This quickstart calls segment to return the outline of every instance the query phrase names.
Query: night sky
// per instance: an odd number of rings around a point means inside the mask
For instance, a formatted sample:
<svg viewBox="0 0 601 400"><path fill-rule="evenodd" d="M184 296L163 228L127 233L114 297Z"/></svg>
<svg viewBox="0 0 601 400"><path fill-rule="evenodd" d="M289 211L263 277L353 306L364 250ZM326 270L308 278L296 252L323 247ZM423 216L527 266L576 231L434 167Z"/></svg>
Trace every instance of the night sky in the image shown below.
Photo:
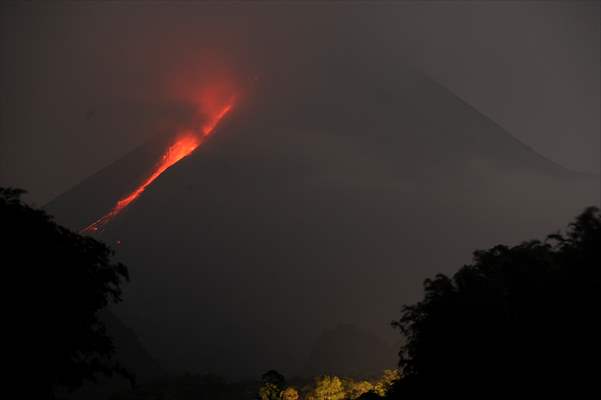
<svg viewBox="0 0 601 400"><path fill-rule="evenodd" d="M256 377L269 368L309 376L326 361L310 357L333 332L353 332L371 342L364 365L394 364L399 340L389 323L404 305L420 298L423 280L440 272L450 274L471 260L472 250L538 237L561 228L586 206L599 204L600 140L600 3L574 2L486 2L310 3L222 3L154 2L16 3L2 4L0 185L28 189L27 201L43 207L61 224L79 232L113 211L121 198L132 200L98 231L84 230L117 249L117 258L129 267L133 281L124 288L124 302L111 311L137 335L145 349L170 371L217 372L225 376ZM208 125L210 134L159 176L152 173L182 132L202 133ZM216 118L230 101L233 109Z"/></svg>
<svg viewBox="0 0 601 400"><path fill-rule="evenodd" d="M600 158L600 80L600 7L599 2L560 2L504 2L479 4L440 2L366 5L362 4L242 4L88 3L83 4L3 3L1 30L2 133L0 139L0 184L28 188L30 201L44 204L141 144L156 132L161 121L178 115L179 107L167 94L175 76L185 71L190 78L209 63L234 71L239 82L257 75L269 81L265 72L275 68L293 68L294 60L310 58L317 64L322 54L352 54L354 61L367 64L409 64L436 79L539 153L574 171L599 172Z"/></svg>

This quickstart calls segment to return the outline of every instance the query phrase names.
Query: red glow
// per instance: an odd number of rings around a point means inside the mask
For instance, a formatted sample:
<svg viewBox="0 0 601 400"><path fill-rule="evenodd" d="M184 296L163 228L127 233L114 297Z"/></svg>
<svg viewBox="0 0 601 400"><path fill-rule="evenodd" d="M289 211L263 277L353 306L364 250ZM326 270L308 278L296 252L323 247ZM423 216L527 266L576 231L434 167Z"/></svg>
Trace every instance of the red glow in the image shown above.
<svg viewBox="0 0 601 400"><path fill-rule="evenodd" d="M205 122L200 129L193 129L187 130L176 136L175 141L170 145L157 164L150 175L128 195L120 199L110 211L96 221L82 229L80 233L92 233L100 231L109 222L140 196L146 189L150 185L164 172L180 160L189 155L204 142L205 138L215 131L214 129L227 113L232 109L234 104L233 99L230 99L226 104L215 110L211 110L207 113Z"/></svg>

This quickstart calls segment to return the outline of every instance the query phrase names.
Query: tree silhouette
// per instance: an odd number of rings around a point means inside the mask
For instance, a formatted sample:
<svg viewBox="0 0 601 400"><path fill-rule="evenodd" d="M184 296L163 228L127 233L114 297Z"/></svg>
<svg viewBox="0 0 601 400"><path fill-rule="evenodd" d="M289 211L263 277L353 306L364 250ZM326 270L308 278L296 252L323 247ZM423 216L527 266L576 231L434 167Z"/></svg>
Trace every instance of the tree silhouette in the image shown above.
<svg viewBox="0 0 601 400"><path fill-rule="evenodd" d="M358 400L380 400L384 397L382 396L380 396L377 392L373 391L370 391L363 394L359 397L358 396Z"/></svg>
<svg viewBox="0 0 601 400"><path fill-rule="evenodd" d="M286 386L286 382L285 377L275 370L270 370L262 375L262 385L259 390L258 397L259 400L279 400Z"/></svg>
<svg viewBox="0 0 601 400"><path fill-rule="evenodd" d="M98 374L110 375L116 372L131 378L127 372L112 360L113 345L97 315L99 311L112 302L121 301L120 283L128 279L127 269L123 264L111 262L113 251L104 244L90 237L81 236L55 223L45 212L26 205L21 199L23 190L0 187L0 209L2 257L6 282L10 282L14 301L15 313L10 327L15 330L15 339L20 345L22 363L35 363L22 369L17 368L31 387L48 391L43 397L55 398L58 391L76 388L86 380L94 380Z"/></svg>
<svg viewBox="0 0 601 400"><path fill-rule="evenodd" d="M473 264L464 266L451 278L441 274L424 282L425 298L416 304L403 307L401 318L393 323L408 340L399 353L403 377L394 386L388 398L400 398L408 395L473 394L485 395L495 393L515 394L527 390L536 393L583 390L597 380L598 368L591 367L591 362L597 363L601 358L600 346L601 332L599 321L601 288L601 217L597 208L588 208L570 224L566 233L549 235L545 242L531 241L512 247L499 245L488 250L475 252Z"/></svg>

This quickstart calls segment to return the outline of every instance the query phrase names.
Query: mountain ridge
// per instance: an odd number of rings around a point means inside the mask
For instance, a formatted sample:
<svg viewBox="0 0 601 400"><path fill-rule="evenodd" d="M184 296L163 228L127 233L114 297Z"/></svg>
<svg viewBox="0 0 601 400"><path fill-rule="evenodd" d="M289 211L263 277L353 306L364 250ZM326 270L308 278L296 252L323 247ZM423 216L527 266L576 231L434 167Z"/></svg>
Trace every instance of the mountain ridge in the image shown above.
<svg viewBox="0 0 601 400"><path fill-rule="evenodd" d="M387 342L392 341L387 322L395 318L401 306L418 298L423 278L439 272L447 273L468 261L472 250L556 230L585 206L600 202L593 178L575 176L544 159L509 135L503 128L427 77L406 76L395 87L354 71L313 77L310 85L298 88L284 76L256 87L257 96L246 98L205 144L160 177L131 207L106 227L100 238L118 245L118 257L131 268L132 282L117 315L139 332L142 343L170 370L210 371L230 376L256 376L273 367L287 374L294 371L294 362L309 354L312 341L326 327L344 320L366 328ZM108 168L47 207L60 223L79 227L103 214L150 166L162 150L160 138Z"/></svg>

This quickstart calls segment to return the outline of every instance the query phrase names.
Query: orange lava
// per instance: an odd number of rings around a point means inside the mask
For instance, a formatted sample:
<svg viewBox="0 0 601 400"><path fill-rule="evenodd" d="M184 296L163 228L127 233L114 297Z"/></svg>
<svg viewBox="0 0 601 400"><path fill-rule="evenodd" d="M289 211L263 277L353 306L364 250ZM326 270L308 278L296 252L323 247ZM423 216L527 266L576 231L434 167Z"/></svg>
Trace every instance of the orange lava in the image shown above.
<svg viewBox="0 0 601 400"><path fill-rule="evenodd" d="M233 100L230 100L227 104L217 111L214 115L210 115L199 130L190 129L179 134L172 145L170 145L157 164L150 175L137 187L128 195L120 199L110 211L96 221L85 227L79 232L83 233L92 233L101 231L107 223L108 223L139 197L146 189L150 185L164 172L179 161L189 155L203 143L205 138L214 132L215 128L223 118L233 107Z"/></svg>
<svg viewBox="0 0 601 400"><path fill-rule="evenodd" d="M203 125L202 129L203 137L210 135L214 130L217 125L226 114L231 110L233 106L233 101L224 106L220 111L213 116L209 118L207 122Z"/></svg>

